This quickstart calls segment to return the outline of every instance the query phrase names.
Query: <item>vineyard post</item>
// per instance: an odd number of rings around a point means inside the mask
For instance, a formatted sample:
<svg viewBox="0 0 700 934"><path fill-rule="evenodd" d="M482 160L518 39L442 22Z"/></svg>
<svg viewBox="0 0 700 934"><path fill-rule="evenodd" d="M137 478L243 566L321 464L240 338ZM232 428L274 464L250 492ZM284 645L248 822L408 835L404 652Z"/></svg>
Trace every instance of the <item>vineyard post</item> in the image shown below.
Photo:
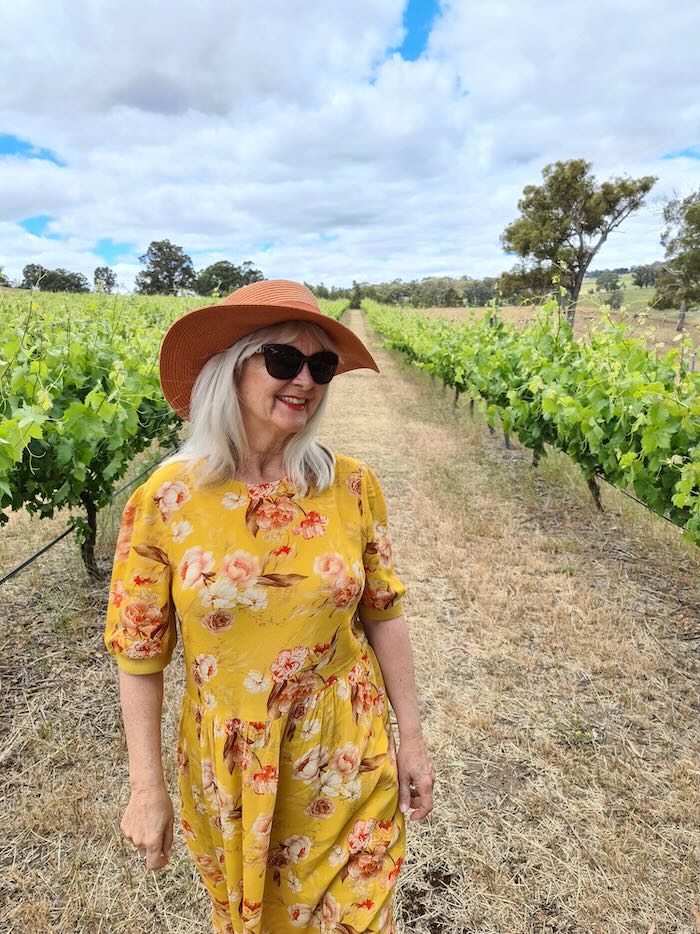
<svg viewBox="0 0 700 934"><path fill-rule="evenodd" d="M460 394L460 390L458 386L455 386L453 405L453 413L456 412L459 400Z"/></svg>

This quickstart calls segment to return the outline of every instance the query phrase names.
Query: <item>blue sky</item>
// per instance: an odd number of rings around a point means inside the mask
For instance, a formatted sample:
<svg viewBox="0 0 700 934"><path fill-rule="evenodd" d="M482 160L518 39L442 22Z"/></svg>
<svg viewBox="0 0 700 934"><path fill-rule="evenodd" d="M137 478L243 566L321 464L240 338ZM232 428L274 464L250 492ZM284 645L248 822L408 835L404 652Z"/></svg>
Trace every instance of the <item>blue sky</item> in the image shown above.
<svg viewBox="0 0 700 934"><path fill-rule="evenodd" d="M405 8L402 21L405 32L405 37L397 50L403 59L410 61L416 60L426 50L433 23L440 13L439 4L433 0L409 0Z"/></svg>
<svg viewBox="0 0 700 934"><path fill-rule="evenodd" d="M37 215L32 217L28 217L18 221L19 226L29 233L36 237L41 237L49 239L60 239L59 235L52 233L49 229L50 223L56 219L48 215Z"/></svg>
<svg viewBox="0 0 700 934"><path fill-rule="evenodd" d="M700 145L696 146L690 146L678 151L665 154L662 158L666 160L683 158L684 159L691 159L700 160Z"/></svg>
<svg viewBox="0 0 700 934"><path fill-rule="evenodd" d="M28 261L82 272L91 280L95 265L113 265L123 288L130 289L150 240L169 238L190 253L198 269L216 260L253 261L267 275L338 284L440 274L496 275L514 263L501 249L500 234L516 214L524 185L539 183L544 166L559 159L586 158L598 178L659 176L646 205L609 238L595 265L619 266L653 261L662 255L659 239L664 199L700 188L700 77L695 63L700 4L678 5L671 15L654 0L635 0L638 33L656 35L649 49L629 41L629 9L623 2L559 0L558 14L567 24L567 41L549 27L552 0L502 0L497 4L416 0L308 0L303 6L268 0L259 8L202 0L195 11L188 0L171 0L167 21L155 0L89 0L57 8L47 30L43 0L27 0L6 9L6 30L32 37L31 55L22 43L9 44L0 61L0 266L15 279ZM76 17L81 21L81 43L75 41Z"/></svg>
<svg viewBox="0 0 700 934"><path fill-rule="evenodd" d="M51 150L37 146L28 141L9 133L0 133L0 157L5 156L12 156L25 159L31 159L44 160L59 166L66 165Z"/></svg>

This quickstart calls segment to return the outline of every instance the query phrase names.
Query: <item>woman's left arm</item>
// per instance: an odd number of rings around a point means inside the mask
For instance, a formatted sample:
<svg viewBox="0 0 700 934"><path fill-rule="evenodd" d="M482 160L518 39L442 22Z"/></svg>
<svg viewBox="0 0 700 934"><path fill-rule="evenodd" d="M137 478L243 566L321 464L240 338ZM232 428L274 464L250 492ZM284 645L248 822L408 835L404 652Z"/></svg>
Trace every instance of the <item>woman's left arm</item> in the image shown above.
<svg viewBox="0 0 700 934"><path fill-rule="evenodd" d="M363 619L363 627L380 665L388 696L397 718L400 736L400 743L398 753L399 789L399 805L402 812L412 809L411 820L420 820L429 814L433 806L433 788L435 774L430 756L424 742L419 716L412 649L405 614L386 621Z"/></svg>

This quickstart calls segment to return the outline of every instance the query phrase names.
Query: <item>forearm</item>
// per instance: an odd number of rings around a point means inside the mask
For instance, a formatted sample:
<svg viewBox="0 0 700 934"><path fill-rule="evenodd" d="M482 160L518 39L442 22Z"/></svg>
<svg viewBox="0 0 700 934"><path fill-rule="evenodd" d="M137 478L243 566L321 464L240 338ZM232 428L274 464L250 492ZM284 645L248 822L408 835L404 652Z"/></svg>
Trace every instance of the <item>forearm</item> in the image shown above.
<svg viewBox="0 0 700 934"><path fill-rule="evenodd" d="M164 779L161 758L161 723L163 692L163 671L150 674L134 675L119 669L119 677L121 705L129 756L129 774L132 790L136 791L164 784Z"/></svg>
<svg viewBox="0 0 700 934"><path fill-rule="evenodd" d="M402 741L409 738L418 738L422 737L416 689L413 657L406 617L402 615L391 620L362 620L367 638L377 657L386 687L388 696L396 716Z"/></svg>

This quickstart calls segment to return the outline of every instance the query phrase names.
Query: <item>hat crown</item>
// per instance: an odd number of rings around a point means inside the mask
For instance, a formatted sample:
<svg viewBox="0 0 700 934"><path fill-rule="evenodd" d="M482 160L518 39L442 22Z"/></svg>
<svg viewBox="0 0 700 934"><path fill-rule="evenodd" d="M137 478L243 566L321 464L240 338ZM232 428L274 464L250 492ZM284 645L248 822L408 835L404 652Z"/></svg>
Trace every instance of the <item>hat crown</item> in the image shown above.
<svg viewBox="0 0 700 934"><path fill-rule="evenodd" d="M309 288L299 283L289 280L281 279L277 280L264 280L241 287L224 299L224 304L231 305L284 306L294 308L311 308L322 313L316 298Z"/></svg>

